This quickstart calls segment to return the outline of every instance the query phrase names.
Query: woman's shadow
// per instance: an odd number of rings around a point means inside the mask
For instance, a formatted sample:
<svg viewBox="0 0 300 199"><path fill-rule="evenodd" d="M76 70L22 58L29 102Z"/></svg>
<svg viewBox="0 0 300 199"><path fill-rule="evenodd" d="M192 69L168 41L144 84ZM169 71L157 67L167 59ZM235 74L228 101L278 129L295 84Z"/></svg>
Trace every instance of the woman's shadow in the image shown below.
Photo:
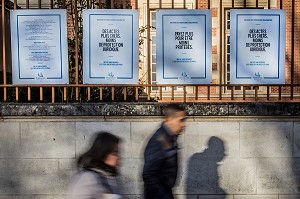
<svg viewBox="0 0 300 199"><path fill-rule="evenodd" d="M187 199L195 198L194 195L218 195L218 199L226 199L226 194L224 190L220 187L219 183L219 179L218 168L220 161L224 158L225 154L225 150L224 143L220 138L214 136L209 139L208 143L208 147L201 153L196 153L192 155L189 161L188 166L188 171L186 181L186 189Z"/></svg>

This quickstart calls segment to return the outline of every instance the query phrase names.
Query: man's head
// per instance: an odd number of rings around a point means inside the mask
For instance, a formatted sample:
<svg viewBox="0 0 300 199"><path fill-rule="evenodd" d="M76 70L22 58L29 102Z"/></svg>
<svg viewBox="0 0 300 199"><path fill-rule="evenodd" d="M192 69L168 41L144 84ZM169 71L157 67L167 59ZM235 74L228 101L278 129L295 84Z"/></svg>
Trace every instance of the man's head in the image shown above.
<svg viewBox="0 0 300 199"><path fill-rule="evenodd" d="M171 130L174 134L178 135L183 132L185 128L187 125L186 121L187 117L186 116L184 107L183 107L178 104L177 104L171 103L173 104L168 104L164 110L165 119L165 123Z"/></svg>

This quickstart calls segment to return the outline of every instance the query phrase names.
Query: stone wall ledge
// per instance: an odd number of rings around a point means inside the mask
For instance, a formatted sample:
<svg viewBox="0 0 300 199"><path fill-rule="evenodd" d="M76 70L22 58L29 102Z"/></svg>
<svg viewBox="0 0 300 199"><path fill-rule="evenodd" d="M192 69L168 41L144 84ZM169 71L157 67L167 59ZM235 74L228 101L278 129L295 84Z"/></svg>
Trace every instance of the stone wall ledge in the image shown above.
<svg viewBox="0 0 300 199"><path fill-rule="evenodd" d="M103 103L57 103L53 104L49 103L0 103L0 116L4 117L7 116L163 116L163 109L167 103L147 102L113 102L107 103L101 102ZM211 103L181 103L186 109L187 115L192 116L300 116L300 102L284 102L280 103L270 102L253 102L249 103L239 102L231 102L227 103L223 102L215 102Z"/></svg>

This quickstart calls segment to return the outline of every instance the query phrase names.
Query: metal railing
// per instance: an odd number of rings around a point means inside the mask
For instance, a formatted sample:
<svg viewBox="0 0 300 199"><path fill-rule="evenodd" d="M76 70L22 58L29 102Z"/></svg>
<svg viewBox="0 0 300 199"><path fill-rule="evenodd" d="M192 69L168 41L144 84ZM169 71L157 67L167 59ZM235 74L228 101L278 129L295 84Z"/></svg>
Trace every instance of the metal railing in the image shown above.
<svg viewBox="0 0 300 199"><path fill-rule="evenodd" d="M49 102L53 103L64 102L86 102L109 101L178 101L182 102L213 101L240 101L244 102L253 101L292 101L296 102L300 101L300 84L295 84L295 82L300 80L295 72L297 62L295 60L295 48L298 47L295 43L295 39L300 33L295 30L296 25L295 18L295 5L298 0L286 1L277 1L277 8L282 9L288 9L287 24L291 24L289 37L287 37L287 55L289 58L289 74L287 74L287 84L269 85L236 85L220 83L216 83L204 85L182 85L182 90L178 91L176 87L181 85L163 85L151 84L151 51L150 26L146 26L146 42L147 52L146 57L148 69L148 80L145 84L127 85L82 84L81 76L81 62L80 58L81 54L79 33L80 29L80 23L78 11L80 4L80 0L70 0L72 1L61 0L57 1L51 0L47 5L49 9L60 8L65 8L73 13L73 18L72 35L74 38L72 47L74 54L70 55L74 60L69 63L70 73L70 84L66 85L47 85L43 84L39 85L15 85L11 83L11 73L8 72L10 58L8 45L10 41L6 39L10 31L7 31L8 9L19 9L18 0L14 0L13 4L7 0L2 0L1 3L2 16L1 14L2 30L1 42L2 44L2 79L0 83L0 100L3 102ZM84 1L85 8L110 8L117 7L121 9L130 6L134 9L138 9L141 2L137 0L133 1L120 0L118 1L105 1L101 0L93 1ZM222 45L223 35L223 19L222 14L223 4L230 1L218 0L219 8L218 12L219 18L219 29L220 41L219 46L220 52L218 52L219 60L219 77L218 82L224 82L223 77L224 76L222 56L224 50ZM247 8L249 2L255 2L255 8L260 6L260 0L251 1L249 0L237 1L231 0L231 7L233 8L237 7ZM195 9L211 9L212 0L195 0ZM144 0L147 4L147 24L150 24L150 0ZM35 5L37 9L46 7L40 0ZM25 1L24 9L31 8L29 0ZM158 0L158 8L163 8L164 0ZM171 7L174 8L179 1L172 0ZM186 8L187 0L182 0L182 8ZM271 9L271 1L267 0L268 9ZM233 87L240 87L240 90L233 89ZM247 87L252 87L252 90L248 90ZM163 90L168 87L168 91Z"/></svg>

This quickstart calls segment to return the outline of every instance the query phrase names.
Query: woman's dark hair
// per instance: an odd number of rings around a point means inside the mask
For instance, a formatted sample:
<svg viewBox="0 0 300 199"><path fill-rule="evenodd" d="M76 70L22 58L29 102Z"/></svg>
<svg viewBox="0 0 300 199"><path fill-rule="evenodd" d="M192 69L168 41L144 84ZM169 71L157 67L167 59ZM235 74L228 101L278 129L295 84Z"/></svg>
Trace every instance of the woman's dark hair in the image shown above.
<svg viewBox="0 0 300 199"><path fill-rule="evenodd" d="M95 140L90 149L85 153L80 156L77 163L78 168L86 168L84 169L92 168L96 168L101 166L109 154L113 152L117 152L118 148L117 147L120 141L120 138L112 134L107 132L101 131L96 134Z"/></svg>

